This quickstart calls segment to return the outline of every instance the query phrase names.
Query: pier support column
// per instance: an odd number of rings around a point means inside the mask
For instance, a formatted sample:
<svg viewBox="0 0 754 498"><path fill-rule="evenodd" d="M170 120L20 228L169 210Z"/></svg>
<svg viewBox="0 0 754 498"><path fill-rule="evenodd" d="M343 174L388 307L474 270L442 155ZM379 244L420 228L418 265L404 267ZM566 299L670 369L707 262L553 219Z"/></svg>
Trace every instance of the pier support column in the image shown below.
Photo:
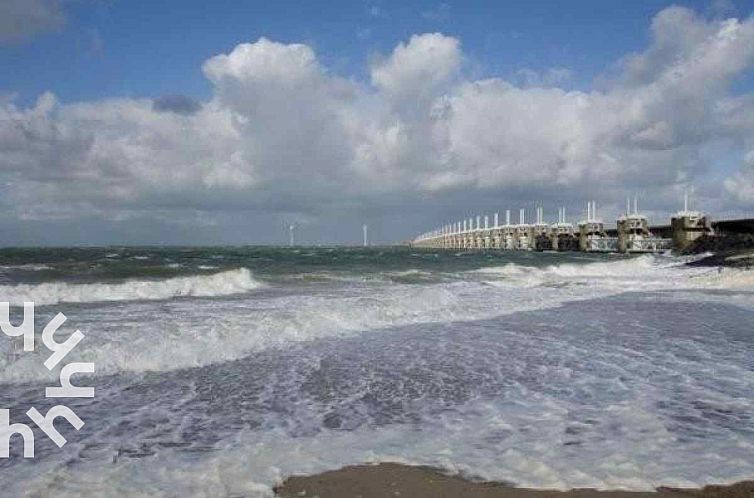
<svg viewBox="0 0 754 498"><path fill-rule="evenodd" d="M589 250L588 229L588 222L586 223L580 223L579 226L578 240L579 242L579 250L582 252L586 252Z"/></svg>
<svg viewBox="0 0 754 498"><path fill-rule="evenodd" d="M618 252L623 253L627 253L630 243L630 232L627 225L627 220L624 218L618 220L617 224L618 242Z"/></svg>
<svg viewBox="0 0 754 498"><path fill-rule="evenodd" d="M619 217L617 224L618 240L618 249L621 253L641 251L644 250L642 244L650 236L649 227L646 217L642 216L637 213Z"/></svg>
<svg viewBox="0 0 754 498"><path fill-rule="evenodd" d="M704 235L711 235L713 232L708 218L701 213L693 212L680 212L671 218L671 228L673 243L673 249L677 252L682 252L696 239Z"/></svg>

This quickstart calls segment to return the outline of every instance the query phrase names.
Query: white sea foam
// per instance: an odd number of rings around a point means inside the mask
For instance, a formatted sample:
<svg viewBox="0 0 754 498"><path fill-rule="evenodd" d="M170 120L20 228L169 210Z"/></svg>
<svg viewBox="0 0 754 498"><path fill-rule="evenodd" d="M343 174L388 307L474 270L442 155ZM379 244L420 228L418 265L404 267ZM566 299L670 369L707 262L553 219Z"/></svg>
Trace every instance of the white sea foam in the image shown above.
<svg viewBox="0 0 754 498"><path fill-rule="evenodd" d="M486 278L494 285L535 287L553 285L586 285L599 288L605 296L623 292L719 286L726 285L722 279L710 279L710 275L718 273L716 269L686 267L685 260L653 255L643 255L636 257L610 261L581 264L568 263L539 267L522 265L511 263L498 267L490 267L474 270L470 273ZM737 280L742 286L747 279L742 277ZM727 283L732 285L734 279L730 278Z"/></svg>
<svg viewBox="0 0 754 498"><path fill-rule="evenodd" d="M178 277L161 280L130 280L120 283L103 283L77 284L58 282L35 284L21 284L0 286L0 300L7 301L16 306L20 306L26 301L32 301L39 305L52 305L62 303L76 303L110 301L151 300L161 300L184 296L220 296L245 292L260 287L260 283L252 277L251 273L246 267L208 275Z"/></svg>
<svg viewBox="0 0 754 498"><path fill-rule="evenodd" d="M6 265L0 266L1 269L7 269L27 271L42 271L54 269L51 266L43 264L22 264L20 265Z"/></svg>
<svg viewBox="0 0 754 498"><path fill-rule="evenodd" d="M131 302L125 311L121 308L98 308L88 321L77 320L75 325L88 336L70 355L72 361L95 361L98 375L122 371L164 371L236 359L261 349L330 336L345 336L366 331L418 323L493 316L498 313L483 300L474 305L465 304L464 294L478 290L479 286L461 283L453 286L406 286L351 291L346 295L313 295L257 296L247 300L204 302L201 307L191 300L164 302ZM52 375L41 367L39 353L26 353L10 365L5 355L0 355L0 382L49 379ZM0 342L0 350L6 347Z"/></svg>
<svg viewBox="0 0 754 498"><path fill-rule="evenodd" d="M345 336L416 324L487 319L512 313L560 306L564 303L605 297L626 292L672 290L680 295L684 292L745 286L753 278L739 271L718 272L714 269L678 267L676 260L651 256L642 257L579 265L565 264L538 268L511 264L467 273L469 279L423 285L374 281L368 285L348 285L348 279L342 288L320 292L313 288L306 293L254 295L244 299L203 301L200 307L193 300L159 301L178 296L219 296L245 292L260 286L247 269L232 270L212 275L173 278L168 280L86 285L44 284L33 286L0 287L0 294L11 295L11 302L19 303L26 299L45 303L141 300L127 304L128 308L99 306L84 321L78 317L76 324L88 337L73 354L73 360L96 362L98 375L124 371L164 371L238 359L252 352L297 342L335 336ZM33 354L25 354L10 368L5 358L0 356L0 382L50 378ZM735 301L741 305L754 301L750 293ZM719 296L697 296L693 299L719 300Z"/></svg>
<svg viewBox="0 0 754 498"><path fill-rule="evenodd" d="M712 268L705 271L701 272L694 276L695 283L702 287L722 289L754 289L754 271L732 268L724 268L718 269Z"/></svg>
<svg viewBox="0 0 754 498"><path fill-rule="evenodd" d="M257 498L274 498L272 488L291 475L305 475L360 463L390 461L413 465L428 465L485 479L512 482L519 486L566 490L585 487L650 491L660 485L691 487L750 478L752 447L744 443L726 448L699 441L681 448L662 423L638 401L634 406L611 406L598 421L607 428L621 427L630 432L631 440L607 432L604 439L588 448L563 445L565 429L569 426L567 405L553 400L531 399L528 405L513 411L490 402L470 403L447 419L441 418L419 430L401 424L347 431L328 431L312 437L292 437L283 431L241 432L220 450L202 454L167 454L158 459L148 458L113 464L104 458L84 461L75 467L75 472L63 466L38 469L26 479L13 479L9 489L20 488L29 496L64 498L148 498L161 489L171 489L171 496L200 497L219 496L247 496ZM513 434L510 440L496 442L501 433Z"/></svg>
<svg viewBox="0 0 754 498"><path fill-rule="evenodd" d="M640 335L654 334L645 349L618 339L578 343L570 334L540 336L529 331L513 329L496 338L532 354L513 350L505 362L496 362L543 379L548 388L538 392L516 384L493 399L475 398L449 408L444 415L423 418L421 424L393 424L294 436L279 428L241 432L205 453L165 450L157 457L112 460L118 444L103 449L101 458L81 459L74 441L61 450L64 458L40 460L8 481L8 496L128 498L176 495L189 497L222 496L273 497L271 487L291 474L315 472L361 462L391 461L438 466L488 479L507 480L522 486L557 488L588 487L648 490L658 485L691 486L750 478L754 448L751 437L720 424L706 437L681 441L657 408L682 386L687 392L685 400L700 401L744 415L753 412L753 399L742 395L754 382L743 347L726 343L725 333L705 328L706 343L676 336L663 339L663 331L641 329ZM677 267L677 260L649 256L581 265L557 265L539 268L515 264L469 272L469 280L421 286L378 283L368 288L351 287L319 293L260 296L243 300L204 302L199 306L192 300L130 302L119 308L102 305L87 320L75 322L88 336L71 355L71 360L95 361L98 374L119 371L167 370L237 358L256 350L329 336L341 336L409 324L479 319L624 292L672 290L671 299L729 299L719 292L703 295L708 290L748 288L753 277L743 271ZM436 340L437 355L465 366L498 359L474 354L480 343ZM43 378L40 359L24 356L9 369L0 359L1 380ZM588 401L598 398L606 403L583 414L584 400L572 394L580 390ZM137 415L131 413L111 422L127 420L130 427L138 428ZM145 409L151 431L154 402ZM94 436L95 441L112 441L112 434ZM559 387L547 381L560 376L564 379ZM426 368L425 357L416 358L418 368ZM498 370L490 368L476 370L487 375ZM573 425L583 432L574 438ZM284 409L279 417L292 416ZM585 363L591 368L575 370Z"/></svg>

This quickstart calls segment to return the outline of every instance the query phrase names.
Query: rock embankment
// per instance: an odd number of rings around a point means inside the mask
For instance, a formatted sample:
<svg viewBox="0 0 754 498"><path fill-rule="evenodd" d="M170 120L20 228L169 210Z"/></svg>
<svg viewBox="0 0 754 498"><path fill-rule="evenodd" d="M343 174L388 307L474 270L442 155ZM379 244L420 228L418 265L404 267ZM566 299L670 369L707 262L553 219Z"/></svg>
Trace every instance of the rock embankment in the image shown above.
<svg viewBox="0 0 754 498"><path fill-rule="evenodd" d="M701 236L682 252L686 255L701 254L711 252L713 255L688 263L693 266L723 266L749 269L754 267L754 234L744 233L739 233L720 236Z"/></svg>

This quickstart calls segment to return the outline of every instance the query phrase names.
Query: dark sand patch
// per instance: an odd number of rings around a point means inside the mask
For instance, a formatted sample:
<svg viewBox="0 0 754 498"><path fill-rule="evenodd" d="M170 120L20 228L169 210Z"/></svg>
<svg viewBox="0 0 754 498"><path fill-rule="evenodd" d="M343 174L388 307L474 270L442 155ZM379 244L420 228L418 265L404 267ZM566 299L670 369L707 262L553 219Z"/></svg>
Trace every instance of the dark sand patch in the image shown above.
<svg viewBox="0 0 754 498"><path fill-rule="evenodd" d="M660 488L654 492L600 491L590 489L576 489L568 491L540 490L513 487L504 483L492 482L473 482L458 476L450 476L428 467L409 466L393 463L381 463L377 465L357 465L309 476L292 476L274 490L282 498L384 498L600 498L754 498L754 481L746 481L729 486L707 486L701 489L684 489Z"/></svg>

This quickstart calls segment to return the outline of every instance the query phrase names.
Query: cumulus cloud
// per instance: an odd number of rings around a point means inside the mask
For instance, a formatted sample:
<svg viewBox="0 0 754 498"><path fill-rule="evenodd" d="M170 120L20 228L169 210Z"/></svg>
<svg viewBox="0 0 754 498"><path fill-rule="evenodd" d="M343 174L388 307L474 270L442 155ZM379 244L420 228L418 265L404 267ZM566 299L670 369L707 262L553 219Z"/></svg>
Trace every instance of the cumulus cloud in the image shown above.
<svg viewBox="0 0 754 498"><path fill-rule="evenodd" d="M558 67L550 68L544 71L537 71L527 68L522 69L517 71L517 75L520 79L521 86L528 87L539 87L556 86L568 82L572 77L572 71L566 68Z"/></svg>
<svg viewBox="0 0 754 498"><path fill-rule="evenodd" d="M37 34L56 30L66 23L60 0L3 0L0 4L0 44L6 44L24 41Z"/></svg>
<svg viewBox="0 0 754 498"><path fill-rule="evenodd" d="M672 7L659 13L651 23L652 41L647 50L623 58L621 74L603 90L570 91L557 87L570 73L562 68L539 76L536 85L495 78L475 80L465 75L460 40L438 33L415 35L369 65L370 82L361 82L329 72L309 45L280 43L262 38L206 60L202 70L213 86L213 97L201 104L182 96L60 104L51 93L41 96L34 107L18 108L12 100L0 101L0 174L7 185L16 186L3 198L7 212L20 219L74 218L84 212L107 218L129 213L172 212L176 214L222 211L337 218L394 216L397 210L411 212L417 224L436 222L438 206L454 217L448 199L464 200L470 205L526 199L569 201L591 196L605 204L622 198L626 190L646 192L647 197L694 182L706 173L705 148L721 143L746 155L741 171L724 182L725 191L738 203L754 203L754 175L750 166L754 140L754 94L730 94L731 82L754 67L754 19L704 19L688 9ZM407 237L418 227L407 224L394 228L387 238Z"/></svg>
<svg viewBox="0 0 754 498"><path fill-rule="evenodd" d="M754 206L754 149L745 154L743 158L741 170L730 178L726 179L724 185L726 190L742 203Z"/></svg>
<svg viewBox="0 0 754 498"><path fill-rule="evenodd" d="M371 77L373 85L385 94L387 98L395 99L402 104L414 99L421 101L434 97L457 73L460 67L461 59L460 43L457 39L437 33L412 36L408 43L402 43L397 46L389 57L374 64L371 69Z"/></svg>

